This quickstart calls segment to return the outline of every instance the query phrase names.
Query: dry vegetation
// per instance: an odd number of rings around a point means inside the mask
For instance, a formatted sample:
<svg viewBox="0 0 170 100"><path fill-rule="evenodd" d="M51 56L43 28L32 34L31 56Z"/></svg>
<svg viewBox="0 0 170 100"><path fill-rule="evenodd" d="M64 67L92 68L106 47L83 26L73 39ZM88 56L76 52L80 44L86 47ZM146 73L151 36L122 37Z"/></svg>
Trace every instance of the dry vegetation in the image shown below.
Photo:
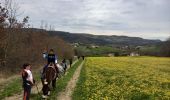
<svg viewBox="0 0 170 100"><path fill-rule="evenodd" d="M14 1L10 0L5 0L4 4L2 5L0 1L0 74L3 75L1 74L9 75L9 74L18 72L23 63L28 62L32 64L41 64L43 60L42 58L42 54L44 49L49 49L53 48L58 56L59 58L63 58L70 59L74 54L73 48L67 43L63 40L56 36L55 37L49 36L47 32L44 30L30 29L29 26L28 22L29 18L28 16L24 17L20 22L17 18L18 13L17 12L19 8L19 7Z"/></svg>
<svg viewBox="0 0 170 100"><path fill-rule="evenodd" d="M42 58L42 53L44 48L49 48L47 49L53 48L58 56L58 57L63 58L69 58L73 57L74 53L72 47L67 43L61 39L57 37L51 37L44 31L35 31L27 29L12 29L10 34L10 38L7 38L1 39L0 44L0 55L1 62L0 60L1 66L0 65L1 71L7 69L8 71L6 72L16 72L24 62L28 62L36 64L38 63L42 63L43 59ZM10 31L7 29L5 29L5 31L0 33L1 36L2 34L5 38L6 37L5 35Z"/></svg>

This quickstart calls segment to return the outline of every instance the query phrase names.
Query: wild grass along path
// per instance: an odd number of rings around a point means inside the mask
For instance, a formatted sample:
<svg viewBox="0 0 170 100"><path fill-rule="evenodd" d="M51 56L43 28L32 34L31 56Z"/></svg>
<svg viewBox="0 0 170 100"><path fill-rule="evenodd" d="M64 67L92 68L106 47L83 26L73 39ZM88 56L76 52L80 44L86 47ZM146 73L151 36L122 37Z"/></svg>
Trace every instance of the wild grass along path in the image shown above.
<svg viewBox="0 0 170 100"><path fill-rule="evenodd" d="M71 79L68 83L64 91L60 92L58 96L57 95L57 100L71 100L72 99L71 96L73 92L79 77L81 70L82 67L84 63L83 61L80 66L79 64L79 66L74 73L73 77Z"/></svg>

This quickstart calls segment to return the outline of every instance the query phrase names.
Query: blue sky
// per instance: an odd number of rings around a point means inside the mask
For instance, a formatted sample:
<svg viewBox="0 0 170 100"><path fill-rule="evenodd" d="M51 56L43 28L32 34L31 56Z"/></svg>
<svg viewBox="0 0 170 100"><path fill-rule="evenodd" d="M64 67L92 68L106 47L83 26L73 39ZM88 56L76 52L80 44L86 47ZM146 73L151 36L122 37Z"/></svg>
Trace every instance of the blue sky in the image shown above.
<svg viewBox="0 0 170 100"><path fill-rule="evenodd" d="M121 35L141 37L148 39L159 39L164 40L170 36L170 0L16 0L19 4L21 9L20 10L24 11L24 15L28 15L30 18L30 24L39 29L42 19L44 23L48 23L48 25L52 25L56 30L72 32L81 33L87 33L105 35Z"/></svg>

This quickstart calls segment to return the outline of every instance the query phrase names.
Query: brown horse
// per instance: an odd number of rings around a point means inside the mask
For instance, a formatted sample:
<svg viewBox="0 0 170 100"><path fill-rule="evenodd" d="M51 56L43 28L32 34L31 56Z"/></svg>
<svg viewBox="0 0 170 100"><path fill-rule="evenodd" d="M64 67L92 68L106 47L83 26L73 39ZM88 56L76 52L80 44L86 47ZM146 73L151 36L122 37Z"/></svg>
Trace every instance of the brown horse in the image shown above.
<svg viewBox="0 0 170 100"><path fill-rule="evenodd" d="M45 69L43 82L43 86L42 90L43 92L43 98L46 98L47 95L51 95L50 94L51 89L50 88L51 86L50 86L52 82L52 85L53 89L55 89L56 85L56 79L58 75L58 70L55 64L51 63L50 63L46 69Z"/></svg>

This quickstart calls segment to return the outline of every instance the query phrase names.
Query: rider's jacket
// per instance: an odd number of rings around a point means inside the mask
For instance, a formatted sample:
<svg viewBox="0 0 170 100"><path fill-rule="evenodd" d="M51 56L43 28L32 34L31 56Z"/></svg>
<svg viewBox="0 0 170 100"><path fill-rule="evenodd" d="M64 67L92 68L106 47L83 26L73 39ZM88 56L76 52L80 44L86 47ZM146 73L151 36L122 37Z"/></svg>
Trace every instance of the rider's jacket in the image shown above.
<svg viewBox="0 0 170 100"><path fill-rule="evenodd" d="M57 56L55 54L51 53L52 54L48 53L50 54L44 53L43 52L43 57L45 60L46 58L49 65L50 62L57 63Z"/></svg>
<svg viewBox="0 0 170 100"><path fill-rule="evenodd" d="M33 84L33 76L30 70L28 70L24 69L22 72L23 86L26 87L24 86L29 86Z"/></svg>
<svg viewBox="0 0 170 100"><path fill-rule="evenodd" d="M48 64L52 62L55 63L56 58L55 54L48 54L47 58Z"/></svg>

